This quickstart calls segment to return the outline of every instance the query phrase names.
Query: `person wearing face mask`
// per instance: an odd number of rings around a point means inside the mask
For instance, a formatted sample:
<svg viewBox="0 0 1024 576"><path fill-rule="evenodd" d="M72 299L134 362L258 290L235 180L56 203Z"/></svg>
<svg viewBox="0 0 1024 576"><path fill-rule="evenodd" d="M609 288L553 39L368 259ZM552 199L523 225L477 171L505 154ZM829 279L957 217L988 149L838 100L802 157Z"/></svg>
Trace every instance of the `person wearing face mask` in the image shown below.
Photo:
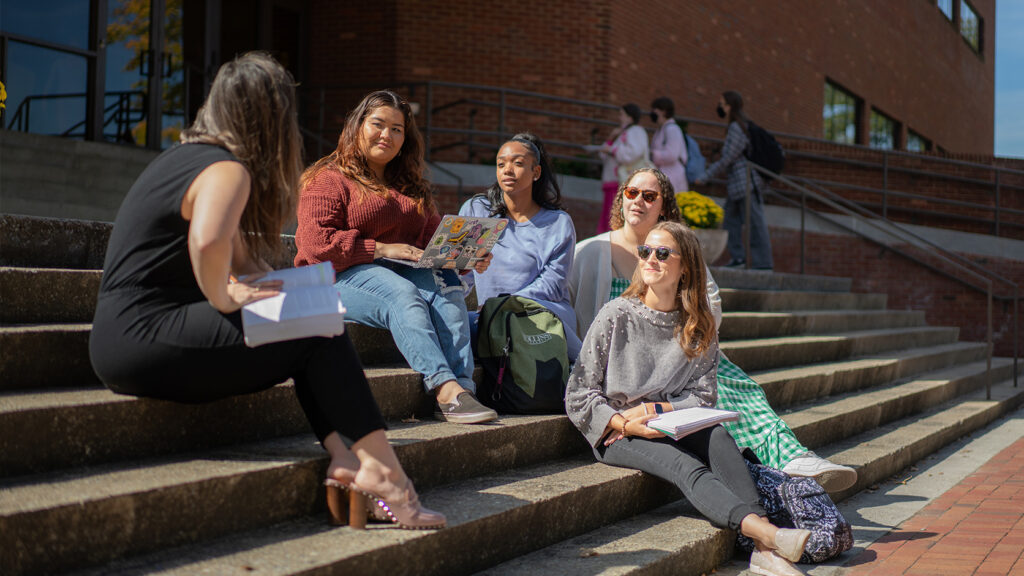
<svg viewBox="0 0 1024 576"><path fill-rule="evenodd" d="M750 147L747 118L743 110L742 96L736 91L728 91L721 94L716 110L718 117L727 119L728 125L720 159L708 166L705 177L696 183L701 184L708 180L727 174L727 196L723 225L728 232L729 267L738 267L746 264L746 257L742 234L745 218L745 206L748 183L746 154ZM758 172L751 170L749 177L751 197L750 264L752 268L769 270L773 268L770 238L764 216L763 195L766 185Z"/></svg>
<svg viewBox="0 0 1024 576"><path fill-rule="evenodd" d="M460 215L475 217L501 217L509 219L509 224L492 250L493 261L490 269L476 272L466 278L469 284L475 284L477 300L482 306L488 299L504 294L522 296L538 302L559 317L564 327L569 361L574 361L579 351L581 342L575 330L577 322L570 299L567 278L573 265L576 235L572 219L561 207L561 193L542 142L531 133L519 133L501 146L496 157L496 182L485 192L469 199L460 210Z"/></svg>
<svg viewBox="0 0 1024 576"><path fill-rule="evenodd" d="M441 220L434 204L431 187L423 176L423 145L408 101L391 91L380 91L369 94L348 116L336 150L310 167L303 175L298 210L296 266L331 261L337 275L335 284L347 309L347 320L389 330L398 348L413 369L422 374L425 388L438 402L437 418L452 422L470 424L494 420L498 415L475 399L474 362L462 283L453 270L431 270L390 262L381 258L417 261ZM488 268L490 256L475 265L480 273Z"/></svg>
<svg viewBox="0 0 1024 576"><path fill-rule="evenodd" d="M666 97L659 97L652 102L650 117L657 127L656 131L652 137L650 146L652 163L667 176L676 192L683 192L688 190L688 184L686 176L685 165L688 159L685 141L682 130L674 119L674 104L672 100Z"/></svg>

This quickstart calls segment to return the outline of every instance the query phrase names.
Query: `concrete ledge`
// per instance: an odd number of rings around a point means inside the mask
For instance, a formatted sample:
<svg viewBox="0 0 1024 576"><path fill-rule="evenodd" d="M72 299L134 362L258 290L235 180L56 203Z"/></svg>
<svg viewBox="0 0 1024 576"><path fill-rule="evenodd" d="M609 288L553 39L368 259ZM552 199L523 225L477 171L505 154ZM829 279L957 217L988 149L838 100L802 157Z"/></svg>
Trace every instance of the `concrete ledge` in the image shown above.
<svg viewBox="0 0 1024 576"><path fill-rule="evenodd" d="M4 214L0 214L0 265L7 266L46 268L102 269L104 258L112 227L111 223L83 220L73 220Z"/></svg>
<svg viewBox="0 0 1024 576"><path fill-rule="evenodd" d="M727 340L778 337L805 334L823 334L861 330L900 328L912 327L925 325L924 313L917 311L856 310L852 311L806 311L784 312L724 312L719 332L720 340Z"/></svg>
<svg viewBox="0 0 1024 576"><path fill-rule="evenodd" d="M80 270L0 267L0 302L5 303L0 309L0 323L44 323L92 322L102 273L98 271Z"/></svg>

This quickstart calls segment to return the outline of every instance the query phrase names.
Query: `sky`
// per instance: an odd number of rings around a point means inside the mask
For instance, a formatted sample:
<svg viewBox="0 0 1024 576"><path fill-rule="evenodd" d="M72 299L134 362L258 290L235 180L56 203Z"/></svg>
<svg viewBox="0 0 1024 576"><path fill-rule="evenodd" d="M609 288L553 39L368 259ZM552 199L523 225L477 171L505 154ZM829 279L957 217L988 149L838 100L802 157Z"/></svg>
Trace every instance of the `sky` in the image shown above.
<svg viewBox="0 0 1024 576"><path fill-rule="evenodd" d="M1024 0L997 0L996 5L996 55L995 102L995 155L1024 158Z"/></svg>

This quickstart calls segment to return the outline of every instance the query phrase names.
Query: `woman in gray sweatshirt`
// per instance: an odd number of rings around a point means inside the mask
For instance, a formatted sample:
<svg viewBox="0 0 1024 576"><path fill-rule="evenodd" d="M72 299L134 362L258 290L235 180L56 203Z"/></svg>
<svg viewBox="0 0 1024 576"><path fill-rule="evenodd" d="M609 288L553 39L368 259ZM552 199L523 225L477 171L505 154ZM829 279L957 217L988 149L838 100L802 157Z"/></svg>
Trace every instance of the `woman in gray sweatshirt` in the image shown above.
<svg viewBox="0 0 1024 576"><path fill-rule="evenodd" d="M717 331L706 293L706 269L695 233L676 221L658 223L637 250L640 260L627 291L601 308L583 343L582 350L567 383L566 410L570 419L590 443L597 459L607 464L642 470L676 484L688 500L716 526L736 530L753 539L758 547L751 557L751 570L758 574L788 576L803 573L791 563L799 559L810 533L805 530L780 529L769 523L759 502L758 494L734 440L720 424L694 433L675 441L645 424L660 413L690 407L713 407L716 401Z"/></svg>

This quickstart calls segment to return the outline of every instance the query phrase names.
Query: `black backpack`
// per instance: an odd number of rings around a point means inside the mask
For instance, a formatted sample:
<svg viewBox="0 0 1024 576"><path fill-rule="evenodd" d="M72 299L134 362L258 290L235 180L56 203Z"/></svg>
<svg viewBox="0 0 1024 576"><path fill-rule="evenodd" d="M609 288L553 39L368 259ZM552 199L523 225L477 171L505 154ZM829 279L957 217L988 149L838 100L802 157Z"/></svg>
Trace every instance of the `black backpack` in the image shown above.
<svg viewBox="0 0 1024 576"><path fill-rule="evenodd" d="M569 372L567 346L564 327L558 316L539 303L524 297L512 295L503 295L487 299L480 313L477 347L477 356L485 374L476 394L482 403L503 414L543 414L564 413L564 395Z"/></svg>
<svg viewBox="0 0 1024 576"><path fill-rule="evenodd" d="M764 168L776 174L781 173L784 167L785 157L784 151L772 134L751 121L748 121L748 132L750 144L746 154L747 159ZM768 176L762 175L765 179L770 180Z"/></svg>

